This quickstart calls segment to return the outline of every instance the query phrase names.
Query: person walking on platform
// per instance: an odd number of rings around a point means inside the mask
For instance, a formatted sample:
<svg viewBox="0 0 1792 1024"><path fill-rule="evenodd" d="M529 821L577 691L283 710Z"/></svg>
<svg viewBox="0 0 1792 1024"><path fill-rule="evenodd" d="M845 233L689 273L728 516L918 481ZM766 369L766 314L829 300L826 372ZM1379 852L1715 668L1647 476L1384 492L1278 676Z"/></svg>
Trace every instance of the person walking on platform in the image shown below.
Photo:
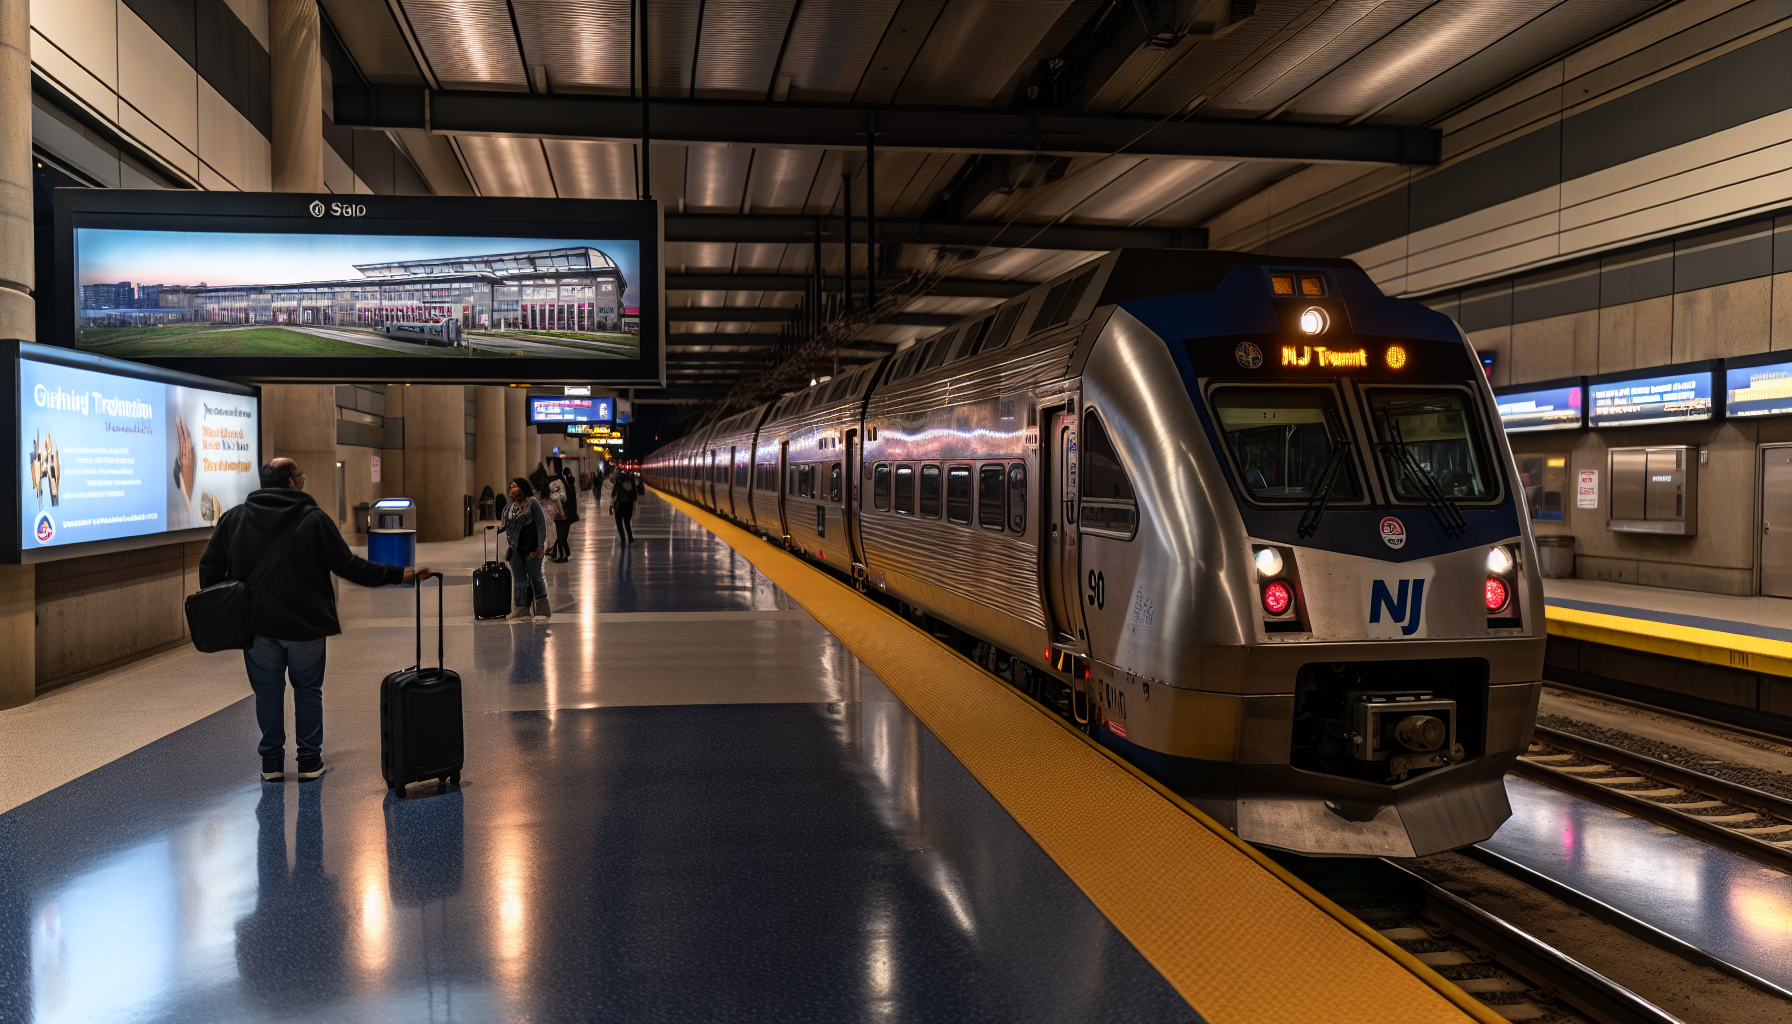
<svg viewBox="0 0 1792 1024"><path fill-rule="evenodd" d="M561 562L567 561L571 551L566 540L571 525L580 521L580 499L577 476L571 469L562 464L559 468L559 480L564 490L563 507L566 517L566 530L560 534L562 553Z"/></svg>
<svg viewBox="0 0 1792 1024"><path fill-rule="evenodd" d="M634 478L632 473L618 473L612 491L611 511L615 519L620 540L624 544L631 544L633 539L632 526L632 518L636 502L640 494L640 484Z"/></svg>
<svg viewBox="0 0 1792 1024"><path fill-rule="evenodd" d="M285 761L284 704L287 681L292 685L299 780L312 780L324 774L322 698L327 636L340 634L331 573L366 587L412 582L430 570L374 563L352 554L335 523L304 490L306 475L291 459L277 458L260 468L261 487L221 516L199 563L200 588L253 576L264 556L277 559L257 583L249 615L254 642L244 653L245 667L256 698L256 716L261 732L262 779L282 781Z"/></svg>
<svg viewBox="0 0 1792 1024"><path fill-rule="evenodd" d="M543 561L549 520L529 480L519 476L511 482L509 489L510 502L504 510L498 529L508 535L516 605L509 618L514 620L529 619L533 614L546 618L551 614L543 572Z"/></svg>

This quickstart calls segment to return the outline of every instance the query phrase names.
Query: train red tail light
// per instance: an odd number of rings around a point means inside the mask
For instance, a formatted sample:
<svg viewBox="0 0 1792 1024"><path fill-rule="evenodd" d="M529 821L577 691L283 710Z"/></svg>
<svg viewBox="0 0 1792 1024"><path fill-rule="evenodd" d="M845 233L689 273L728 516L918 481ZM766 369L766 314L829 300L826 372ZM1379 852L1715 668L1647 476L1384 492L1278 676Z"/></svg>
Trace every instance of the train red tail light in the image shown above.
<svg viewBox="0 0 1792 1024"><path fill-rule="evenodd" d="M1292 604L1292 592L1286 583L1279 581L1268 583L1263 590L1263 604L1265 609L1269 614L1278 616L1287 612Z"/></svg>
<svg viewBox="0 0 1792 1024"><path fill-rule="evenodd" d="M1505 608L1509 601L1509 593L1507 585L1504 580L1496 576L1491 576L1486 579L1484 592L1486 608L1489 613L1495 613Z"/></svg>

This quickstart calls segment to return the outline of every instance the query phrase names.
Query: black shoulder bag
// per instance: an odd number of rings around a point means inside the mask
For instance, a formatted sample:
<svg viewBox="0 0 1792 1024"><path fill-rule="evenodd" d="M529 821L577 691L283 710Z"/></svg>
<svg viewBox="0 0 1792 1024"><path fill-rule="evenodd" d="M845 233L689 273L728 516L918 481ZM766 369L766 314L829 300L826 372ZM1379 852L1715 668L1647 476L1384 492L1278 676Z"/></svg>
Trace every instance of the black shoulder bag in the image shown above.
<svg viewBox="0 0 1792 1024"><path fill-rule="evenodd" d="M247 581L228 579L190 594L184 603L190 637L197 650L208 653L229 650L246 650L254 645L254 636L251 625L251 603L254 590L265 574L278 560L299 528L309 516L309 511L297 519L262 558Z"/></svg>

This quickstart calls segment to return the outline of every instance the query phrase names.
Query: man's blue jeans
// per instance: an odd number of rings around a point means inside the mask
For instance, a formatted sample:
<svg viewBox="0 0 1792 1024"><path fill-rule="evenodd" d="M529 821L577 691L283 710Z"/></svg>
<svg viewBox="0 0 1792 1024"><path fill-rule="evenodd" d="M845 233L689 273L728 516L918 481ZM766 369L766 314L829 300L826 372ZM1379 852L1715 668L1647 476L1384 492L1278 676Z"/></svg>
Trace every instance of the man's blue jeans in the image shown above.
<svg viewBox="0 0 1792 1024"><path fill-rule="evenodd" d="M259 752L264 757L283 754L286 740L284 726L284 695L288 675L294 692L295 725L298 755L301 759L319 757L323 740L322 689L326 657L325 640L295 641L278 640L257 635L253 646L244 652L246 670L256 697L256 716L262 735Z"/></svg>

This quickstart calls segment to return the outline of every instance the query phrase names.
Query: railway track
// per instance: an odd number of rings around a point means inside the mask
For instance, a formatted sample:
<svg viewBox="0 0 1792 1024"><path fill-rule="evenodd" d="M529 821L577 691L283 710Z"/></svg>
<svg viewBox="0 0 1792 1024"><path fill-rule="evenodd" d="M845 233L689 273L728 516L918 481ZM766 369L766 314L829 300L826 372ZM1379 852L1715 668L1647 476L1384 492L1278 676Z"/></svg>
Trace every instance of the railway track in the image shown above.
<svg viewBox="0 0 1792 1024"><path fill-rule="evenodd" d="M1515 762L1512 774L1609 806L1781 869L1792 868L1792 801L1777 796L1587 738L1538 725L1530 751Z"/></svg>

